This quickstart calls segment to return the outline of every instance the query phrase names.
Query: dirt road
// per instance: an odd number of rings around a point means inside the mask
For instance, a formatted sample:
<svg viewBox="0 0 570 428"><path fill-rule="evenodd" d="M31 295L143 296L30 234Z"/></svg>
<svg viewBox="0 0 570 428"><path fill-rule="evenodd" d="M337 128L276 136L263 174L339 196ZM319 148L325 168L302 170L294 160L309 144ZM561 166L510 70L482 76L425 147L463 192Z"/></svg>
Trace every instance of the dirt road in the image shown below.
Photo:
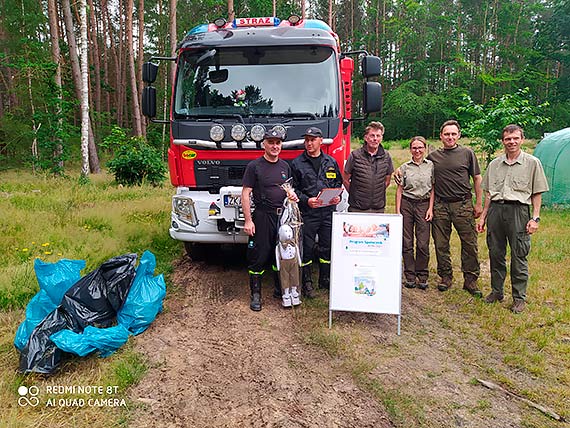
<svg viewBox="0 0 570 428"><path fill-rule="evenodd" d="M144 404L130 425L134 427L157 427L157 422L166 427L392 427L384 410L369 394L357 388L350 376L326 356L301 342L294 332L297 312L280 309L278 300L267 295L270 284L266 284L263 311L254 314L249 308L245 265L193 263L186 258L177 265L173 280L181 289L176 298L167 299L165 311L149 331L139 337L137 345L153 364L149 374L134 390L134 400Z"/></svg>
<svg viewBox="0 0 570 428"><path fill-rule="evenodd" d="M513 373L503 364L501 355L485 344L485 340L475 334L463 334L448 327L457 314L451 314L454 308L441 308L443 296L432 287L426 292L404 289L403 294L403 330L401 336L396 336L396 317L373 314L335 313L335 335L350 343L351 355L331 355L310 344L294 331L304 310L284 310L270 294L270 284L264 284L264 309L257 314L249 309L249 292L243 254L220 254L208 263L196 263L184 258L179 261L172 278L176 291L167 299L164 311L149 330L135 340L137 348L146 355L151 365L148 375L132 390L131 399L140 405L129 425L135 427L390 427L395 426L499 428L528 426L535 416L544 427L544 419L516 400L481 386L473 379L486 376L489 366L527 388L532 388L536 380L523 373ZM326 301L319 308L312 306L311 311L321 310L323 329L326 333ZM366 390L355 383L359 372L365 380ZM460 295L468 306L472 297ZM521 418L523 412L531 412L531 417ZM232 265L223 260L238 260Z"/></svg>

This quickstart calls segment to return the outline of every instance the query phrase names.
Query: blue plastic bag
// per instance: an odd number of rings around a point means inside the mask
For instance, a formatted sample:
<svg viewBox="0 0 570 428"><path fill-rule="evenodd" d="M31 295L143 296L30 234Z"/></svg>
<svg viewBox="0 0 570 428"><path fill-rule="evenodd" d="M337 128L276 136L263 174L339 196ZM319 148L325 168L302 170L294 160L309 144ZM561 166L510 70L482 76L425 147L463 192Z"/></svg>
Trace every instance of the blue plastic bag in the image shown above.
<svg viewBox="0 0 570 428"><path fill-rule="evenodd" d="M110 327L116 323L117 311L123 306L136 274L136 266L137 254L132 253L114 257L106 261L96 269L81 278L66 291L61 300L60 305L51 312L34 328L26 344L20 351L20 358L19 371L23 373L37 372L47 374L52 373L56 370L64 356L64 352L49 338L56 333L63 330L69 330L79 334L83 332L87 326Z"/></svg>
<svg viewBox="0 0 570 428"><path fill-rule="evenodd" d="M118 323L122 325L129 330L132 334L137 335L144 332L162 310L162 303L166 293L166 285L162 274L154 276L154 271L156 267L156 259L153 253L149 251L145 251L141 257L135 278L123 307L118 311L117 318Z"/></svg>
<svg viewBox="0 0 570 428"><path fill-rule="evenodd" d="M162 303L167 291L163 275L153 276L156 265L156 257L150 252L145 250L135 270L137 254L128 254L111 258L95 270L81 278L78 272L86 266L84 261L63 260L54 264L48 264L36 259L36 272L41 290L31 301L26 311L27 318L18 330L14 343L20 351L20 372L52 373L58 366L64 352L82 356L98 351L101 357L109 356L126 343L130 334L139 334L146 330L162 309Z"/></svg>
<svg viewBox="0 0 570 428"><path fill-rule="evenodd" d="M98 351L101 357L106 357L112 354L127 342L129 336L129 332L122 324L117 326L105 328L99 328L91 326L87 326L82 333L77 333L67 329L59 331L50 336L50 340L54 342L57 347L63 351L83 357L93 352Z"/></svg>
<svg viewBox="0 0 570 428"><path fill-rule="evenodd" d="M26 318L21 324L18 329L14 340L14 344L18 350L22 350L28 341L32 332L37 325L60 304L63 296L68 289L80 279L80 271L85 268L86 264L84 260L77 260L63 259L55 263L47 263L37 258L34 262L34 267L40 290L29 302L26 309Z"/></svg>

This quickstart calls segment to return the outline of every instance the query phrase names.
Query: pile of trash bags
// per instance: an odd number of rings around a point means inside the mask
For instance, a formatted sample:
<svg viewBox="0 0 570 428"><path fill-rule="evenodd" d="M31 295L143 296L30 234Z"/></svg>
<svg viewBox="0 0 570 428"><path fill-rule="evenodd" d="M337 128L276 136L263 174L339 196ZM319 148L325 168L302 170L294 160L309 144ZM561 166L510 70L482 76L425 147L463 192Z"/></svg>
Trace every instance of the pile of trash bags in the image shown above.
<svg viewBox="0 0 570 428"><path fill-rule="evenodd" d="M66 353L84 356L96 352L106 358L126 343L130 334L138 335L147 329L161 310L166 291L163 275L154 276L157 258L150 252L145 250L136 268L137 254L126 254L109 259L98 268L83 277L79 273L85 266L85 261L64 259L54 263L46 263L36 258L34 266L40 290L31 300L26 309L26 318L17 330L14 343L20 354L19 372L50 374L56 370Z"/></svg>

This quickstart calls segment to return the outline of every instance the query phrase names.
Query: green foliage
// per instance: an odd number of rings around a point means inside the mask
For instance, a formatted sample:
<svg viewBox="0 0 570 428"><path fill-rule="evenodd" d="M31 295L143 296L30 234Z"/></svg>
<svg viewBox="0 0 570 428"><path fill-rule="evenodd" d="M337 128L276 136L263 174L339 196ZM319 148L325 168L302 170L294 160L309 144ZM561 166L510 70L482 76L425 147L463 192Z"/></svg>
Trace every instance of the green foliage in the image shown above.
<svg viewBox="0 0 570 428"><path fill-rule="evenodd" d="M115 155L113 159L107 163L108 168L113 174L117 183L125 185L139 185L146 182L154 186L160 185L163 181L167 170L159 151L149 145L144 138L138 137L127 137L125 131L119 127L114 127L110 135L105 138L102 144L103 147L114 149Z"/></svg>
<svg viewBox="0 0 570 428"><path fill-rule="evenodd" d="M529 88L522 88L513 93L491 98L486 104L476 104L469 95L464 96L465 105L458 108L458 112L463 115L463 134L473 139L471 144L479 151L485 154L487 163L491 160L496 151L501 147L501 133L503 128L509 124L516 124L522 127L541 125L549 122L549 118L541 114L548 106L548 102L536 105L530 94Z"/></svg>
<svg viewBox="0 0 570 428"><path fill-rule="evenodd" d="M69 146L68 142L70 138L78 135L78 129L69 118L71 116L76 103L73 101L65 101L62 93L62 98L58 98L58 90L51 76L47 82L47 88L44 96L45 110L38 110L34 116L34 120L37 125L36 134L38 145L38 153L37 157L32 157L32 163L39 169L54 175L62 175L64 171L64 161L69 160Z"/></svg>
<svg viewBox="0 0 570 428"><path fill-rule="evenodd" d="M443 119L442 110L446 101L443 95L432 93L427 86L418 81L413 80L404 83L386 95L384 112L385 116L383 122L386 128L386 137L390 139L401 139L408 138L414 135L423 135L427 137L431 136L434 122L440 123Z"/></svg>

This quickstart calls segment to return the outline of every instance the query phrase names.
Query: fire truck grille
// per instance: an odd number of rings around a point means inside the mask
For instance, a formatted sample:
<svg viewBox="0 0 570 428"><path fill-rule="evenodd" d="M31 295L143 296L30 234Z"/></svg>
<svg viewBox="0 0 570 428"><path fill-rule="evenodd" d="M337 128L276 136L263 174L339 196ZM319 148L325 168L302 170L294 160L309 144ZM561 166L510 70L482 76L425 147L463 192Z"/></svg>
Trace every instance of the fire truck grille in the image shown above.
<svg viewBox="0 0 570 428"><path fill-rule="evenodd" d="M243 177L245 171L245 167L229 167L228 170L228 178L232 180L241 180Z"/></svg>

